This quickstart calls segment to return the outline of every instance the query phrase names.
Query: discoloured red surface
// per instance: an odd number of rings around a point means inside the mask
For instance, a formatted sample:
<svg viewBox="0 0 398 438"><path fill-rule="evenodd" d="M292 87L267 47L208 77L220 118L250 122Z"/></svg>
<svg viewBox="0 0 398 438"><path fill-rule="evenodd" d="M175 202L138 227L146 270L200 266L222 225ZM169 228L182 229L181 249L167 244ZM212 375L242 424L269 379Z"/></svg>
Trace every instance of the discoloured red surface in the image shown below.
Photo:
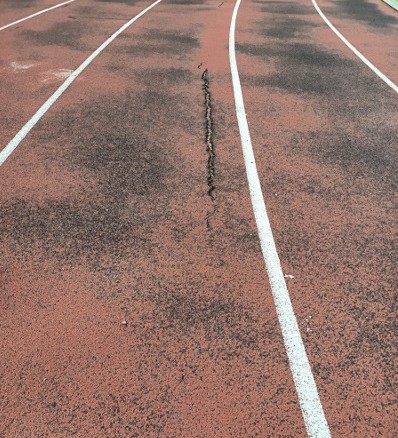
<svg viewBox="0 0 398 438"><path fill-rule="evenodd" d="M298 437L306 434L274 309L253 220L236 123L228 60L228 29L234 2L174 1L161 3L120 36L72 85L1 168L0 238L2 251L0 436L111 436ZM394 436L397 416L393 286L397 271L392 245L397 232L393 216L397 135L396 122L397 97L348 51L326 27L309 2L244 2L239 13L237 35L238 61L258 167L284 271L295 276L288 286L333 436ZM2 139L7 142L63 80L55 78L43 83L46 72L76 67L121 24L148 5L142 2L84 0L0 36L7 42L1 60L2 87ZM369 23L357 20L352 42L381 69L396 61L393 44L382 29L368 34ZM209 70L216 157L214 201L207 194L207 164L202 73ZM59 39L59 25L76 22L82 31ZM12 72L10 62L36 62L33 68ZM340 17L336 27L347 25L355 18ZM389 32L398 32L397 24L388 20Z"/></svg>

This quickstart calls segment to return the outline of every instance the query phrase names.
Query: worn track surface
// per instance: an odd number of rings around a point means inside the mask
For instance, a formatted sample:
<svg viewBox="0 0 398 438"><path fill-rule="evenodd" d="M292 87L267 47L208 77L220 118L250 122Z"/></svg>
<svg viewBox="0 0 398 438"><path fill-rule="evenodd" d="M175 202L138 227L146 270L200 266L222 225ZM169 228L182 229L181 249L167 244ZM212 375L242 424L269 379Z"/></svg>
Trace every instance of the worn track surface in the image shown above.
<svg viewBox="0 0 398 438"><path fill-rule="evenodd" d="M0 437L303 437L307 435L278 321L254 221L237 124L228 55L228 34L234 2L217 0L164 0L125 31L84 71L37 124L0 169ZM330 31L309 0L285 1L242 0L236 31L237 59L260 180L288 288L331 433L335 437L395 437L398 429L397 378L397 194L398 96L365 65ZM3 148L69 74L124 23L148 6L148 2L129 0L79 0L0 32L0 131ZM397 85L398 81L398 13L378 0L319 1L319 6L344 36ZM0 0L0 26L56 4L49 0Z"/></svg>

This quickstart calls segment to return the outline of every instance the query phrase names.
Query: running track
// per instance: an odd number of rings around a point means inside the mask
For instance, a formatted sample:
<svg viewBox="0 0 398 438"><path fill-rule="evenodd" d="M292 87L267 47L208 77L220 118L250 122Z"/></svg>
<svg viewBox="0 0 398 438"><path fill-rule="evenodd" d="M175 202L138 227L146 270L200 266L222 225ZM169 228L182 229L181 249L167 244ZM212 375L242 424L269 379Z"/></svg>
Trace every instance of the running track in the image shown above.
<svg viewBox="0 0 398 438"><path fill-rule="evenodd" d="M0 128L2 143L0 174L0 287L0 437L328 437L395 437L398 430L396 296L397 191L398 13L378 0L260 1L164 0L147 10L151 3L131 0L19 1L3 0L0 4ZM323 18L346 39L340 40Z"/></svg>

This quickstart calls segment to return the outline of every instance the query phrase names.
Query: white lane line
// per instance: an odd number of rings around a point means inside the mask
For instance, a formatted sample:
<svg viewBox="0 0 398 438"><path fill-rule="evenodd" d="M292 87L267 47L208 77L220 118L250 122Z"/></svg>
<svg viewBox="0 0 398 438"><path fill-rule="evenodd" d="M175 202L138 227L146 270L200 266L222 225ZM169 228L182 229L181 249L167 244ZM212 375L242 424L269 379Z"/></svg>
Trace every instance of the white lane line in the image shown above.
<svg viewBox="0 0 398 438"><path fill-rule="evenodd" d="M69 0L64 2L48 8L35 13L26 17L13 22L8 24L1 27L0 26L0 31L4 30L17 24L37 16L43 14L52 10L68 4L77 0Z"/></svg>
<svg viewBox="0 0 398 438"><path fill-rule="evenodd" d="M339 32L324 14L317 4L315 0L311 0L316 10L321 17L329 27L343 42L347 47L351 50L381 79L390 87L396 92L398 93L398 86L391 80L385 75L373 64L357 49Z"/></svg>
<svg viewBox="0 0 398 438"><path fill-rule="evenodd" d="M298 325L284 277L268 217L259 179L246 116L242 92L235 54L235 35L236 19L241 0L237 0L232 16L229 39L229 54L236 110L251 199L263 255L268 275L285 346L299 400L306 429L309 437L324 438L329 438L331 435L319 396L314 378L300 333Z"/></svg>
<svg viewBox="0 0 398 438"><path fill-rule="evenodd" d="M157 0L122 26L97 49L75 70L71 74L63 83L38 110L33 116L20 130L15 136L0 153L0 167L17 147L36 124L65 91L74 81L91 63L111 42L133 23L156 5L163 0Z"/></svg>
<svg viewBox="0 0 398 438"><path fill-rule="evenodd" d="M392 8L396 10L397 12L398 10L398 4L397 0L383 0L384 2Z"/></svg>

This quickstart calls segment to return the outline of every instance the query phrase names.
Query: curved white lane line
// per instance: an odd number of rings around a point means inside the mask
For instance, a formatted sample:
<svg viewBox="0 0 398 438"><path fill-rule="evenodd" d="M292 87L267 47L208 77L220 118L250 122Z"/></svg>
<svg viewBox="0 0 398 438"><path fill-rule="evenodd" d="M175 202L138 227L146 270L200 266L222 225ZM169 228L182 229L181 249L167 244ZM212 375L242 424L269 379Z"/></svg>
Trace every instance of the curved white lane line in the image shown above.
<svg viewBox="0 0 398 438"><path fill-rule="evenodd" d="M375 66L344 37L334 26L327 18L319 7L316 1L312 0L312 2L316 10L321 17L329 27L344 43L348 47L381 79L390 87L396 92L398 93L398 86L385 75Z"/></svg>
<svg viewBox="0 0 398 438"><path fill-rule="evenodd" d="M318 393L316 385L300 333L282 270L265 205L254 156L245 110L241 86L236 62L235 47L235 35L236 19L241 0L237 0L232 16L229 39L229 54L236 110L251 199L263 255L270 283L284 342L300 404L308 436L319 438L327 438L331 436Z"/></svg>
<svg viewBox="0 0 398 438"><path fill-rule="evenodd" d="M17 24L39 15L43 14L52 10L68 4L77 0L69 0L64 2L48 8L35 13L26 17L13 22L8 24L1 27L0 26L0 31L4 30Z"/></svg>
<svg viewBox="0 0 398 438"><path fill-rule="evenodd" d="M0 153L0 166L1 166L36 124L65 91L73 82L90 64L111 42L133 23L156 5L163 0L157 0L122 26L97 49L75 70L71 74L57 90L53 94L39 109L33 116L20 130L15 136Z"/></svg>
<svg viewBox="0 0 398 438"><path fill-rule="evenodd" d="M398 2L395 0L383 0L384 2L392 8L396 10L397 12L398 10Z"/></svg>

